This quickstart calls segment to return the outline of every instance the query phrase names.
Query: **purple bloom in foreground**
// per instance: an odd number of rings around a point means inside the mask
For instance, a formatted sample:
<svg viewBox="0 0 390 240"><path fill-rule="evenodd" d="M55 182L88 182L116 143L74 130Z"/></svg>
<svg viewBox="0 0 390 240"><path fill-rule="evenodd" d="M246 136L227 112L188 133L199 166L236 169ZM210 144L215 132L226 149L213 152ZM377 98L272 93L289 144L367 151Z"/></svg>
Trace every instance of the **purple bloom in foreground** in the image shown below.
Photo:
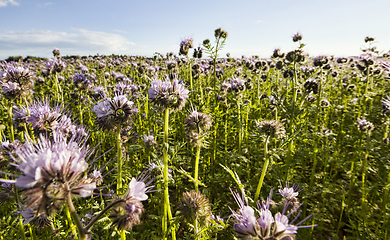
<svg viewBox="0 0 390 240"><path fill-rule="evenodd" d="M55 135L52 140L41 135L35 143L30 139L21 146L16 149L13 158L16 166L22 173L17 179L13 181L17 186L26 189L23 193L26 203L26 208L31 207L37 214L44 213L49 216L53 212L60 209L68 193L74 196L87 197L91 196L93 191L96 187L96 182L84 173L88 168L87 157L91 152L86 145L86 137L82 137L74 135L68 140L61 135Z"/></svg>
<svg viewBox="0 0 390 240"><path fill-rule="evenodd" d="M272 239L277 240L294 239L298 229L305 227L300 225L312 216L311 215L306 218L297 224L294 224L295 220L299 217L300 213L298 211L299 207L288 210L290 206L288 201L284 205L283 211L272 215L270 208L271 205L272 189L269 197L268 197L266 202L258 203L259 213L259 217L256 217L254 209L249 206L248 203L244 204L244 199L237 193L232 192L240 210L236 211L231 210L233 214L232 215L236 222L234 226L234 229L236 237L242 239ZM298 213L294 220L290 221L289 218L293 213ZM315 226L305 226L307 227L313 227Z"/></svg>

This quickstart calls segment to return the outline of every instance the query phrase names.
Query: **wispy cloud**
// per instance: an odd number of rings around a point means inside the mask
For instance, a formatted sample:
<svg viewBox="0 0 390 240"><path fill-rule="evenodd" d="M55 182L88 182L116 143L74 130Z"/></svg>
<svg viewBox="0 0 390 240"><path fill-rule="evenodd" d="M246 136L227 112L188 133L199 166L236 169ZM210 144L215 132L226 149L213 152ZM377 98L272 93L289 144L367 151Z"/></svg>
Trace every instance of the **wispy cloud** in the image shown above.
<svg viewBox="0 0 390 240"><path fill-rule="evenodd" d="M0 7L5 7L9 5L7 4L9 4L16 6L20 4L14 0L0 0Z"/></svg>
<svg viewBox="0 0 390 240"><path fill-rule="evenodd" d="M19 55L50 56L52 49L56 47L61 50L62 55L87 55L99 53L102 54L119 54L123 53L124 54L131 50L135 43L129 41L124 37L118 34L96 31L91 31L84 29L72 28L70 32L59 32L48 30L34 30L18 32L12 31L0 32L0 50L1 54L0 58L5 58L12 55Z"/></svg>
<svg viewBox="0 0 390 240"><path fill-rule="evenodd" d="M53 4L53 2L46 2L42 3L38 3L37 6L38 7L40 8L48 6Z"/></svg>

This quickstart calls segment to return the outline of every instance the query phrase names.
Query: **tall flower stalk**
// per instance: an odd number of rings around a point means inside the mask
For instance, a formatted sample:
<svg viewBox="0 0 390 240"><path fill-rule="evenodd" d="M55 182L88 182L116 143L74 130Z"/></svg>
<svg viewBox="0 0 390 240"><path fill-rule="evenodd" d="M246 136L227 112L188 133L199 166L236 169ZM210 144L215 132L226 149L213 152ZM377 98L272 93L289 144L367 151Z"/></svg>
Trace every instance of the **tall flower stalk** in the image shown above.
<svg viewBox="0 0 390 240"><path fill-rule="evenodd" d="M164 111L164 116L163 159L163 185L164 195L163 208L162 229L163 239L167 239L168 225L168 221L172 220L172 214L170 208L168 182L169 184L168 173L168 154L169 144L168 140L169 128L169 115L170 111L176 111L181 110L184 106L188 97L189 91L180 83L178 79L174 79L172 83L169 79L165 81L157 80L153 81L149 90L148 89L149 98L157 109ZM172 239L176 239L176 233L175 226L171 226Z"/></svg>
<svg viewBox="0 0 390 240"><path fill-rule="evenodd" d="M267 170L269 164L268 147L269 139L276 139L285 137L285 129L281 123L275 120L267 120L263 121L256 121L256 127L259 134L265 136L264 145L264 161L263 168L258 184L254 199L255 203L258 200L263 183Z"/></svg>

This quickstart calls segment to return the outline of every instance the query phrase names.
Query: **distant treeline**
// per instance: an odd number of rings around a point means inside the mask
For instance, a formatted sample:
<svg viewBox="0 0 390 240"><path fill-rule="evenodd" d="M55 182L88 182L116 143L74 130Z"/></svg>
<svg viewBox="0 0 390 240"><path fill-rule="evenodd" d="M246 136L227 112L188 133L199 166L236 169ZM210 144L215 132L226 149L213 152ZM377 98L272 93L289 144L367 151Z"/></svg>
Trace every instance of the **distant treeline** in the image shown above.
<svg viewBox="0 0 390 240"><path fill-rule="evenodd" d="M19 62L38 61L40 60L47 61L48 59L49 58L30 56L26 56L28 57L23 58L23 56L10 56L6 59L4 59L4 61L9 62ZM95 58L99 56L100 55L79 56L81 55L68 55L64 56L61 56L62 59L85 59L89 57ZM119 58L130 57L127 55L120 55L112 54L108 56L112 58ZM32 60L29 60L30 59Z"/></svg>

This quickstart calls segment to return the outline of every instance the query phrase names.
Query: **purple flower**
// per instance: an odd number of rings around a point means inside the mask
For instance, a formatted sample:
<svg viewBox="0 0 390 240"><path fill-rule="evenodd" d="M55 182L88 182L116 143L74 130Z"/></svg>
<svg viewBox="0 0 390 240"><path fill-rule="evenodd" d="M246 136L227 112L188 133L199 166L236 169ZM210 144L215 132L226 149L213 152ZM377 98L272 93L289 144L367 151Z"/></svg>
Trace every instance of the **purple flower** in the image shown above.
<svg viewBox="0 0 390 240"><path fill-rule="evenodd" d="M134 102L130 101L125 95L117 95L113 98L108 98L103 101L98 103L94 105L93 110L97 115L97 123L102 129L111 130L118 127L122 127L130 125L133 116L138 113L138 109L134 107Z"/></svg>
<svg viewBox="0 0 390 240"><path fill-rule="evenodd" d="M30 207L39 214L42 213L49 215L53 212L60 209L65 199L69 193L75 196L86 197L91 196L93 191L96 187L95 181L84 174L88 167L86 160L91 153L89 149L86 145L87 138L73 135L69 141L61 135L57 135L52 139L47 138L42 135L34 142L30 139L24 143L21 147L17 148L13 157L16 167L23 173L13 182L19 187L27 189L22 193L26 200L26 208Z"/></svg>
<svg viewBox="0 0 390 240"><path fill-rule="evenodd" d="M145 181L149 178L149 174L143 173L138 179L132 178L132 179L129 185L129 188L124 198L127 201L133 200L144 201L148 199L148 197L146 194L150 192L150 190L155 186L147 186L150 185L153 179L147 182Z"/></svg>
<svg viewBox="0 0 390 240"><path fill-rule="evenodd" d="M183 84L177 79L174 79L172 83L168 80L164 81L158 80L153 81L151 87L148 92L149 96L153 103L158 109L163 110L167 108L174 110L181 110L184 106L188 97L189 90L187 90Z"/></svg>

